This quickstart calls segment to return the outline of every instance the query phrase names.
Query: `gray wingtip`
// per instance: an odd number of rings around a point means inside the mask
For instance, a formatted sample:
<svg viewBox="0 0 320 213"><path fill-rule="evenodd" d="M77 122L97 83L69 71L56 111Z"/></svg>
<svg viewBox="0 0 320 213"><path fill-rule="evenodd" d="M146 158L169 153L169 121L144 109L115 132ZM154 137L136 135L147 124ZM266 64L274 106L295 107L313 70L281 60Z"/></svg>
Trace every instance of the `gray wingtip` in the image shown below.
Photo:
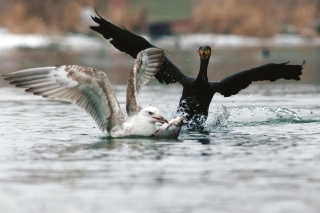
<svg viewBox="0 0 320 213"><path fill-rule="evenodd" d="M302 65L300 66L304 66L306 64L306 60L303 60Z"/></svg>

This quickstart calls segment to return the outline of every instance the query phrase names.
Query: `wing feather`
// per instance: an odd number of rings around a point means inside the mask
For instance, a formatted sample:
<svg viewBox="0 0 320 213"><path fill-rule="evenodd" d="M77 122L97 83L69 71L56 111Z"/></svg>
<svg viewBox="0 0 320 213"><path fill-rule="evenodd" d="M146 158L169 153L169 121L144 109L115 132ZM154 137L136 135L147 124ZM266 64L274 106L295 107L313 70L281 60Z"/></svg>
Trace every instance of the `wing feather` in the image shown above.
<svg viewBox="0 0 320 213"><path fill-rule="evenodd" d="M14 72L4 76L10 83L19 87L27 88L25 91L48 98L72 102L86 111L96 122L102 131L106 131L116 125L122 125L118 122L124 121L124 115L121 109L105 73L91 68L88 68L75 65L62 65L64 66L52 67L45 67L29 69Z"/></svg>
<svg viewBox="0 0 320 213"><path fill-rule="evenodd" d="M159 68L162 64L164 60L164 54L163 50L156 48L150 48L140 52L137 57L135 63L135 67L133 67L137 70L136 83L136 89L137 95L139 92L141 87L150 81L158 72L160 68Z"/></svg>
<svg viewBox="0 0 320 213"><path fill-rule="evenodd" d="M158 72L160 67L164 60L164 55L163 50L156 48L149 48L142 51L138 54L134 64L134 67L129 75L127 89L126 105L127 115L131 116L137 113L142 109L138 101L137 96L142 86L149 82ZM149 62L152 60L152 63Z"/></svg>
<svg viewBox="0 0 320 213"><path fill-rule="evenodd" d="M302 65L288 65L289 62L277 64L273 63L266 64L264 65L247 70L239 72L233 75L227 77L219 82L210 82L211 87L214 92L218 92L226 97L237 94L238 92L247 87L254 81L263 81L268 80L272 82L279 79L294 80L300 80L300 76L302 73L303 65L306 63L303 61Z"/></svg>
<svg viewBox="0 0 320 213"><path fill-rule="evenodd" d="M91 18L99 25L97 26L91 26L90 28L95 31L101 34L105 38L117 49L122 52L129 54L132 58L136 58L137 54L145 49L155 47L155 46L150 43L144 38L129 31L124 28L119 28L119 27L104 19L97 13L97 16ZM186 76L165 56L162 66L161 64L160 71L154 77L161 83L171 84L172 83L178 82L183 85L189 81L190 77Z"/></svg>

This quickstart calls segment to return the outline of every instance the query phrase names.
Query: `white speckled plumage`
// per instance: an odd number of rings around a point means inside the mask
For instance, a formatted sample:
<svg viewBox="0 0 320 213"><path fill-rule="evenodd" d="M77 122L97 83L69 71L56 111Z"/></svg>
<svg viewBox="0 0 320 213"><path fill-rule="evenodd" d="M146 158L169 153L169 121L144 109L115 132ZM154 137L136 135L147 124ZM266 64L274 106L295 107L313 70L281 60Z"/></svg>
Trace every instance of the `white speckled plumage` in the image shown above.
<svg viewBox="0 0 320 213"><path fill-rule="evenodd" d="M120 137L133 135L146 136L151 136L156 130L156 122L165 123L164 119L160 114L158 109L154 107L147 107L142 109L137 100L137 94L142 86L150 80L155 75L163 61L164 55L162 50L155 48L150 48L139 53L135 62L134 68L129 77L127 94L127 111L130 117L126 117L122 111L112 88L106 74L103 72L92 68L88 68L76 65L66 65L54 67L47 67L28 69L14 72L4 76L6 80L17 87L27 88L26 92L57 100L62 100L71 102L77 105L86 111L95 120L99 127L103 132L107 132L113 137Z"/></svg>

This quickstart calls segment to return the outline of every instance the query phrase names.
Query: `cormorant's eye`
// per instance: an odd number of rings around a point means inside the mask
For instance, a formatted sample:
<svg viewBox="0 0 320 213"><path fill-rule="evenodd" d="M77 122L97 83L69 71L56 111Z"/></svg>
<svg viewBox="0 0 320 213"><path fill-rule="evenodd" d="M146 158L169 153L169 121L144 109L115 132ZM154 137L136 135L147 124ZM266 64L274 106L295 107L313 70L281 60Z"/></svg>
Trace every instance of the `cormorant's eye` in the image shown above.
<svg viewBox="0 0 320 213"><path fill-rule="evenodd" d="M150 116L151 115L154 114L152 112L148 112Z"/></svg>

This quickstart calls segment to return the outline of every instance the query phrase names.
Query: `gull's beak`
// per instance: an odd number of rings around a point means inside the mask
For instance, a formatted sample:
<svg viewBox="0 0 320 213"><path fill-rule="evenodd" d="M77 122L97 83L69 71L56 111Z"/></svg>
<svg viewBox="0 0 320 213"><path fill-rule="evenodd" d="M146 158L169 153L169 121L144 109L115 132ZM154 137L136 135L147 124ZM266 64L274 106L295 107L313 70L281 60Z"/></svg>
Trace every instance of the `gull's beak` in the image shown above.
<svg viewBox="0 0 320 213"><path fill-rule="evenodd" d="M160 115L158 116L151 117L153 118L158 122L164 124L164 123L168 123L169 122Z"/></svg>

